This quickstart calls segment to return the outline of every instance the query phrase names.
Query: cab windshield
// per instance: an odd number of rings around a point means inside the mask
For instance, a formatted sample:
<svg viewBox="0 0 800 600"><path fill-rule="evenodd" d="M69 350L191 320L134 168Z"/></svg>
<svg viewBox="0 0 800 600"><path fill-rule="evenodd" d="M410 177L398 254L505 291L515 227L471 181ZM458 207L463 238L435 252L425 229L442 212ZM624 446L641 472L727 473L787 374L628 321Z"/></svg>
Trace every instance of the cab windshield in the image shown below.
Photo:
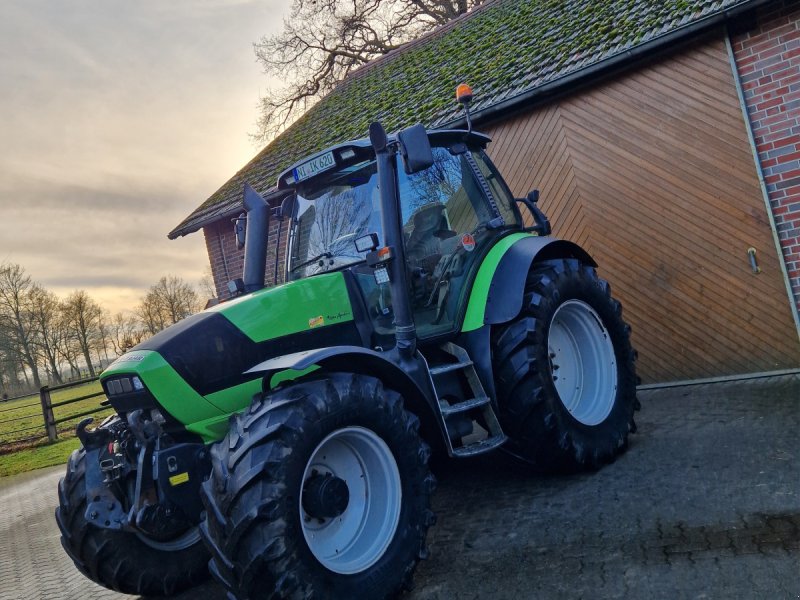
<svg viewBox="0 0 800 600"><path fill-rule="evenodd" d="M380 206L376 160L368 160L344 168L315 179L312 185L298 187L296 198L295 216L291 234L288 279L293 280L344 267L365 260L365 253L357 250L355 240L371 232L381 233Z"/></svg>
<svg viewBox="0 0 800 600"><path fill-rule="evenodd" d="M496 233L496 228L489 230L486 225L498 215L506 225L513 226L519 223L512 196L482 151L452 152L448 147L434 146L434 166L420 173L407 175L402 167L398 168L398 188L405 250L409 269L409 283L416 319L422 320L424 311L432 312L427 317L444 328L451 324L460 302L461 280L469 271L474 258ZM356 240L371 233L377 233L379 245L384 243L376 160L370 158L319 175L297 187L294 214L290 236L287 280L292 281L366 262L366 252L357 251ZM372 272L365 269L362 288L367 298L375 294ZM496 214L481 187L480 176L486 182L496 203ZM386 314L386 307L379 302L375 313Z"/></svg>

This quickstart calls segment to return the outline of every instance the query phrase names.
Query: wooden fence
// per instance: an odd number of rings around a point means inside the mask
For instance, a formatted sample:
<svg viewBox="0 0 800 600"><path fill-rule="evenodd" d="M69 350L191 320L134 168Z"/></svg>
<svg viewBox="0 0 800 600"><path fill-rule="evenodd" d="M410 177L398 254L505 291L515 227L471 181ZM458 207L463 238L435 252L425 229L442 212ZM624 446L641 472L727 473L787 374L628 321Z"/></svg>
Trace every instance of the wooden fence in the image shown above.
<svg viewBox="0 0 800 600"><path fill-rule="evenodd" d="M40 431L37 433L30 433L34 430L42 430L42 424L29 425L30 421L30 416L29 412L35 412L35 409L39 404L38 400L26 403L7 407L0 408L0 426L4 431L4 435L0 442L0 447L8 444L38 439L44 435ZM10 398L4 401L9 403L27 396L21 396L14 398ZM10 429L6 431L6 426Z"/></svg>
<svg viewBox="0 0 800 600"><path fill-rule="evenodd" d="M82 386L97 381L99 377L95 377L53 386L44 386L40 389L38 401L32 394L29 401L24 401L24 397L10 399L0 406L0 454L9 451L8 446L28 445L46 437L51 442L57 440L60 426L62 434L70 428L66 424L76 423L83 417L110 410L110 406L102 390L53 402L52 393ZM97 403L86 402L94 398L98 399Z"/></svg>
<svg viewBox="0 0 800 600"><path fill-rule="evenodd" d="M85 410L56 419L54 415L53 409L57 407L61 407L84 401L92 398L104 396L104 392L100 391L55 403L52 402L51 396L51 392L70 388L99 380L98 376L85 380L53 386L43 386L40 391L40 400L42 409L44 424L48 438L51 442L56 440L57 436L57 425L72 420L94 414L106 410L109 405L107 400L99 403L97 407Z"/></svg>

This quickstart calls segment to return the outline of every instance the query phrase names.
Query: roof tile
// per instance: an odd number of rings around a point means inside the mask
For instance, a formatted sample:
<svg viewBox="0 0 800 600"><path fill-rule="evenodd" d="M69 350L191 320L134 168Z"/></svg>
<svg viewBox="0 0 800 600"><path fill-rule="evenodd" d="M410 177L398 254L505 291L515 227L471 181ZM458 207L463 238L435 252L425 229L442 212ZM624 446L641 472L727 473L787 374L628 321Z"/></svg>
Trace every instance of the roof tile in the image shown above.
<svg viewBox="0 0 800 600"><path fill-rule="evenodd" d="M417 122L439 127L461 117L451 92L460 81L470 82L475 91L474 112L526 94L542 86L720 12L753 4L756 0L491 0L427 35L358 69L278 136L169 234L172 238L195 231L211 219L241 207L242 185L246 181L262 194L274 185L280 172L304 156L347 139L363 137L373 120L380 120L388 131Z"/></svg>

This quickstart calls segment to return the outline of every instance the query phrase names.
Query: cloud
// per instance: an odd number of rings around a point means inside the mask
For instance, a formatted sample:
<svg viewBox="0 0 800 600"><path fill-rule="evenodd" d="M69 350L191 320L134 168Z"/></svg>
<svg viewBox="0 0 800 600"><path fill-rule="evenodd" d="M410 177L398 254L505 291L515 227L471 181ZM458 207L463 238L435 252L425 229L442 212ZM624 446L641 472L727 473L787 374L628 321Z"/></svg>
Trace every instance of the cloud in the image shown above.
<svg viewBox="0 0 800 600"><path fill-rule="evenodd" d="M191 280L199 279L208 262L201 232L172 242L165 235L255 154L246 135L254 126L259 88L265 83L252 55L252 42L279 25L290 1L212 0L140 0L131 3L118 0L3 0L0 9L0 140L0 258L18 261L39 282L59 293L79 288L108 298L110 302L134 302L161 276L170 272Z"/></svg>

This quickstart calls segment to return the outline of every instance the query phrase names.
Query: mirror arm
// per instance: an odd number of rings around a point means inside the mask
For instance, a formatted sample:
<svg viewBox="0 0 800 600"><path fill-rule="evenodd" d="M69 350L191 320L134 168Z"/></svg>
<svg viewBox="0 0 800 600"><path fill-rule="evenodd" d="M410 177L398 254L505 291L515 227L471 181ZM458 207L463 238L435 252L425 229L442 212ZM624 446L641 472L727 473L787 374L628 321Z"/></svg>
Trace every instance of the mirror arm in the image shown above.
<svg viewBox="0 0 800 600"><path fill-rule="evenodd" d="M539 194L539 190L533 190L524 198L516 198L515 202L524 204L528 208L534 219L535 225L529 227L523 228L523 231L532 231L537 233L542 236L550 235L552 231L549 220L537 205Z"/></svg>

